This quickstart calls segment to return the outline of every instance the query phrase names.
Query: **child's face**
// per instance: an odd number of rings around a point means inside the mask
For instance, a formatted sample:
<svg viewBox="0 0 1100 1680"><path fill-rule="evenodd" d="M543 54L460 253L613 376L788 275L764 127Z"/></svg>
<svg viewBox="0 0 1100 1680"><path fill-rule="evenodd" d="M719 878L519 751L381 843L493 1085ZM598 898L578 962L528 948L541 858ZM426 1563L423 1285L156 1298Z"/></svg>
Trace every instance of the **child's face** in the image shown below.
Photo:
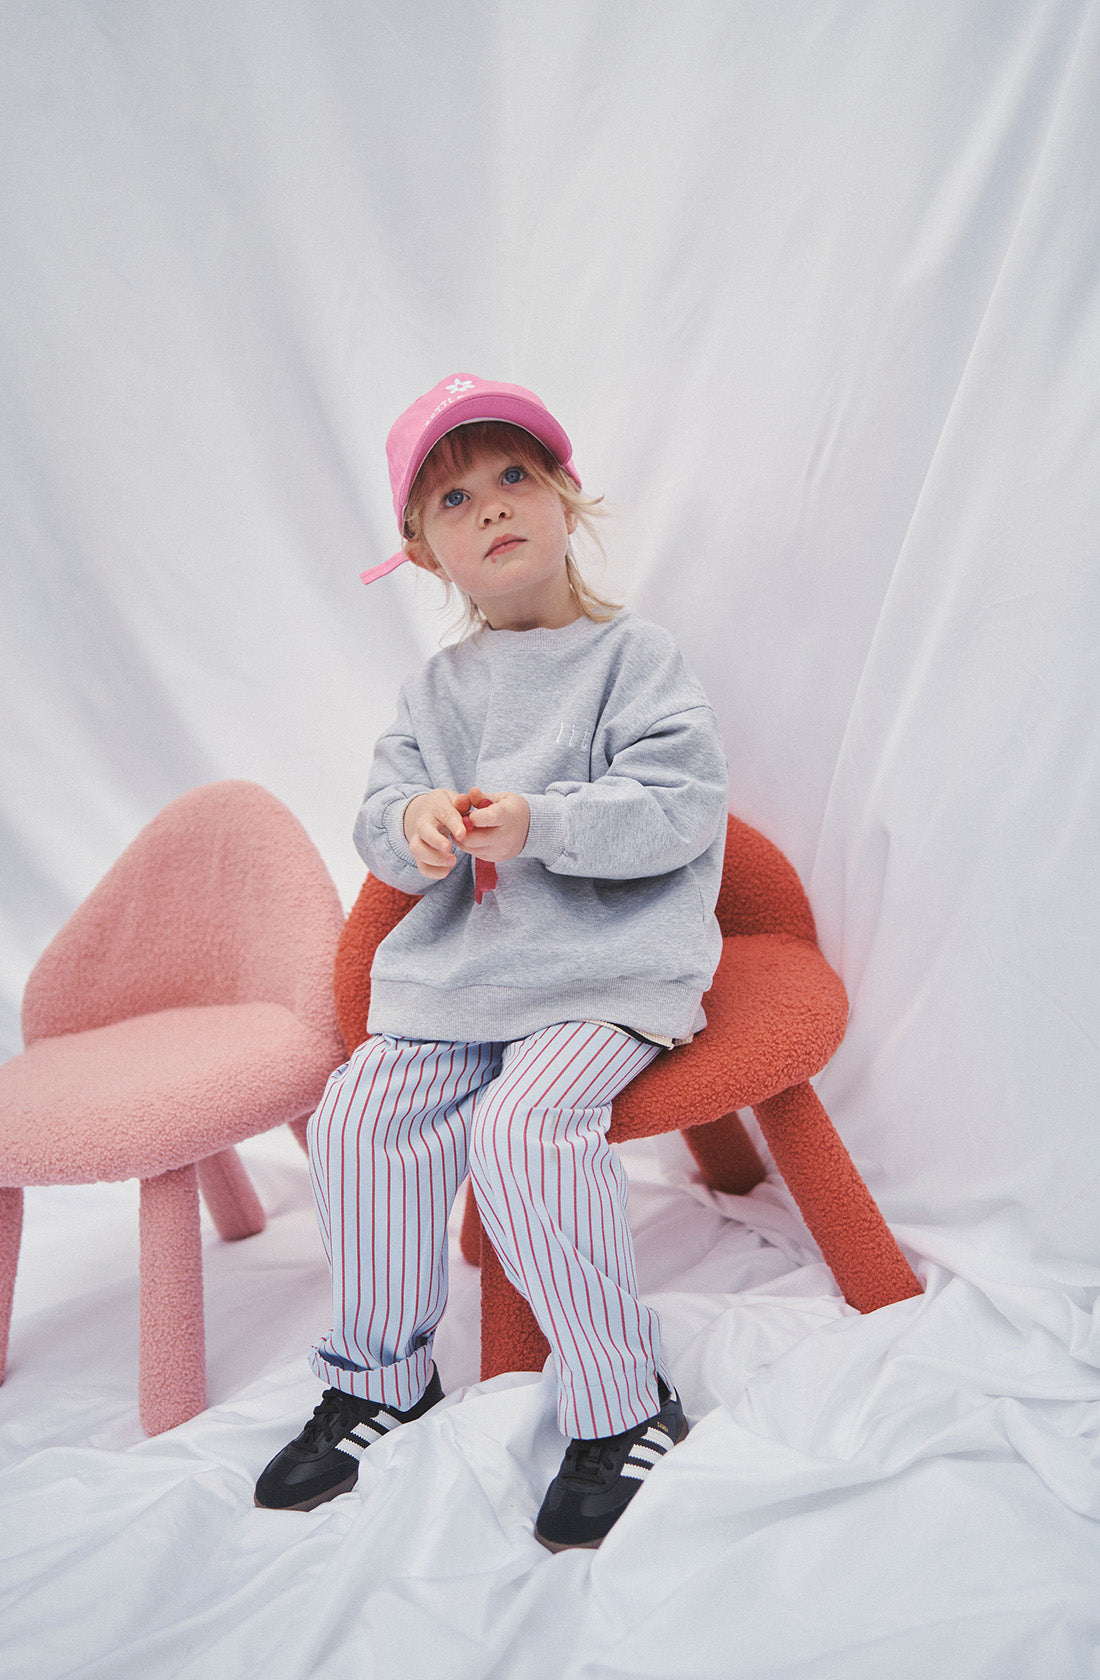
<svg viewBox="0 0 1100 1680"><path fill-rule="evenodd" d="M405 545L410 558L425 569L446 577L475 602L493 629L561 626L580 615L565 572L568 540L577 518L551 486L540 483L521 462L501 451L479 454L469 468L436 479L429 488L421 516L422 537Z"/></svg>

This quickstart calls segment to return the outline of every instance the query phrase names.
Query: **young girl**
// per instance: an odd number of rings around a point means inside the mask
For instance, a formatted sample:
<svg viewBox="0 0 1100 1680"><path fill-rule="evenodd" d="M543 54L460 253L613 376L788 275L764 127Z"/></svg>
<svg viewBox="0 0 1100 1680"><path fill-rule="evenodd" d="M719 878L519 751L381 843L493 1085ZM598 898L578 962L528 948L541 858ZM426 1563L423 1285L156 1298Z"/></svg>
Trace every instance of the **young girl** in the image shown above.
<svg viewBox="0 0 1100 1680"><path fill-rule="evenodd" d="M529 1302L552 1350L560 1427L570 1443L536 1521L536 1535L550 1550L598 1546L660 1456L687 1432L682 1408L661 1367L657 1316L637 1299L624 1173L606 1139L612 1098L652 1059L703 1028L702 1000L722 947L714 912L725 840L726 769L713 712L666 632L598 598L579 577L568 540L588 511L565 432L536 396L521 388L457 374L422 397L392 427L387 452L403 551L363 576L368 583L407 559L462 592L473 632L435 656L402 692L397 719L379 741L354 839L372 874L422 898L380 945L373 964L368 1039L332 1078L309 1128L310 1168L333 1279L334 1326L312 1354L313 1369L329 1386L307 1427L269 1465L257 1483L257 1504L304 1511L354 1486L360 1454L389 1429L420 1416L443 1396L431 1347L447 1294L447 1216L468 1172L482 1219L507 1275Z"/></svg>

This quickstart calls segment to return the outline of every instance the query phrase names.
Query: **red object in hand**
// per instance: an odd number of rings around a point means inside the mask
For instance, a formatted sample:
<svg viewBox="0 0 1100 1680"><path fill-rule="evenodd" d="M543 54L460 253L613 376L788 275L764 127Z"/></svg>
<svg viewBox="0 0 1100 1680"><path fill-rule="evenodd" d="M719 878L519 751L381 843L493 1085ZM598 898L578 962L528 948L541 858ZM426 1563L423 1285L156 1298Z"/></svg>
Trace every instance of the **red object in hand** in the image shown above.
<svg viewBox="0 0 1100 1680"><path fill-rule="evenodd" d="M475 859L475 903L479 905L485 893L496 888L498 881L496 866L491 860Z"/></svg>
<svg viewBox="0 0 1100 1680"><path fill-rule="evenodd" d="M484 894L495 889L498 883L496 866L492 861L474 858L474 869L475 904L480 905ZM485 808L493 802L475 789L468 794L460 796L456 803L457 808L463 817L467 833L471 832L474 826L469 820L468 813L471 808Z"/></svg>

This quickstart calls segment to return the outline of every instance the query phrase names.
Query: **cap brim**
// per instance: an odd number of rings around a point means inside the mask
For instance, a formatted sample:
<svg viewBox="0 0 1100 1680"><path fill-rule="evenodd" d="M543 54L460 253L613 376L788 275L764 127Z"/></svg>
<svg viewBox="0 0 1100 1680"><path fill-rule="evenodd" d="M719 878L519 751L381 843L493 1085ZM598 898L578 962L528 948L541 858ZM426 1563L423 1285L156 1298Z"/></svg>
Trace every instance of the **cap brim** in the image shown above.
<svg viewBox="0 0 1100 1680"><path fill-rule="evenodd" d="M399 524L403 517L415 477L430 451L440 439L460 426L482 422L502 421L519 427L540 442L580 486L580 481L572 460L572 448L568 435L548 410L521 397L497 392L478 391L451 404L424 429L406 468L394 505L396 513L400 501Z"/></svg>

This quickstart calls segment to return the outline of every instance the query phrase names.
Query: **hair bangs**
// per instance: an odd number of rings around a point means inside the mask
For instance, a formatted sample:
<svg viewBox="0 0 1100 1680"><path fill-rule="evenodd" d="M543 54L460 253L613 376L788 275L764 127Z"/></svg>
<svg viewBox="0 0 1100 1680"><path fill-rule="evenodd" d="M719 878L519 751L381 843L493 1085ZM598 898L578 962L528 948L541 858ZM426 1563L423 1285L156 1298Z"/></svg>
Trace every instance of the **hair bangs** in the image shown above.
<svg viewBox="0 0 1100 1680"><path fill-rule="evenodd" d="M411 486L406 512L406 525L417 519L429 495L443 480L466 473L485 455L498 453L511 456L545 482L551 482L557 465L550 453L534 436L521 428L502 421L477 421L456 426L437 441L423 462Z"/></svg>

